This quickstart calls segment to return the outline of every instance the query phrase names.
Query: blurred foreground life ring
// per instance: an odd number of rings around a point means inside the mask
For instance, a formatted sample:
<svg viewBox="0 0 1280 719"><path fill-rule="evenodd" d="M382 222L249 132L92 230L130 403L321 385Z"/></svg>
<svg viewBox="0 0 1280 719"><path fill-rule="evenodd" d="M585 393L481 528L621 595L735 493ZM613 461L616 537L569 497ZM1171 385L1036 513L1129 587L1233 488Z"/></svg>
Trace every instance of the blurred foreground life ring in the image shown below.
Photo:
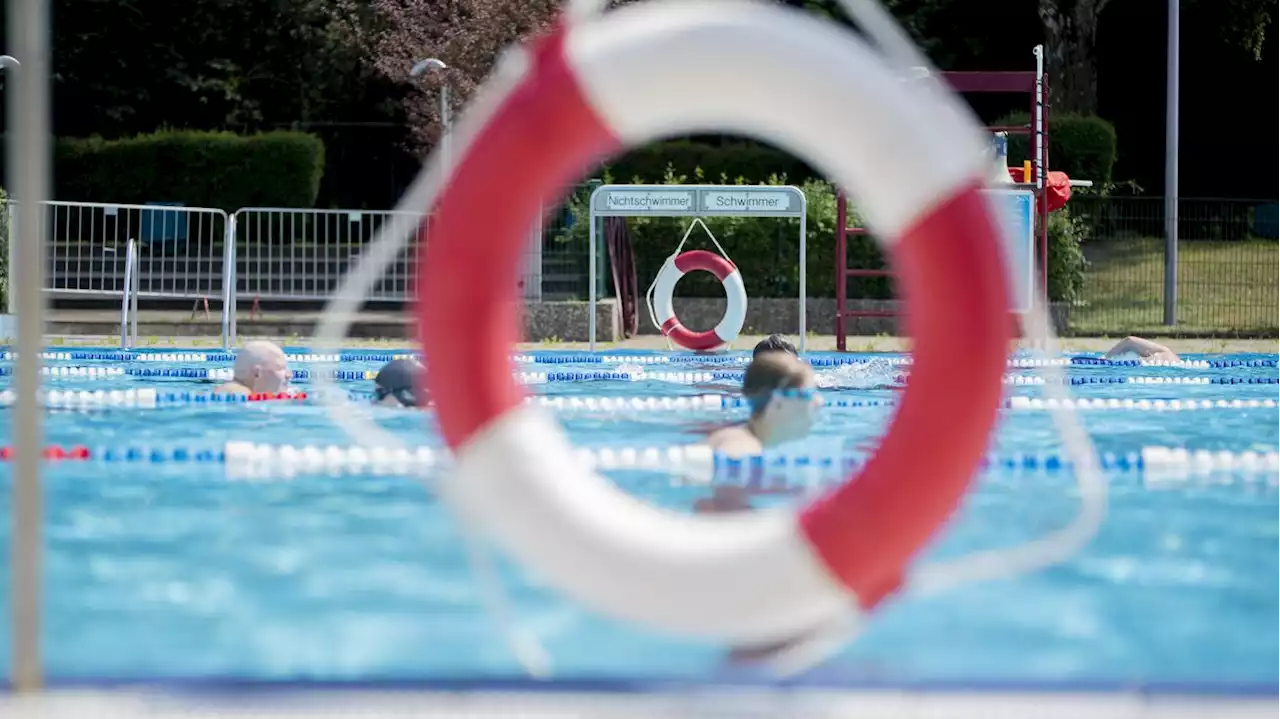
<svg viewBox="0 0 1280 719"><path fill-rule="evenodd" d="M986 143L965 109L939 88L905 82L858 37L806 13L754 2L657 0L562 24L530 48L509 53L458 129L456 163L437 200L432 237L420 254L419 325L441 432L455 455L454 470L440 479L436 490L468 521L554 586L599 611L660 630L746 646L784 641L869 610L898 587L912 559L955 510L975 473L997 416L1009 333L1006 280L996 222L980 192L989 170ZM860 198L860 209L892 258L906 297L904 322L914 341L914 365L888 434L858 477L797 512L765 511L710 517L674 513L640 503L582 463L556 421L523 399L510 358L520 319L513 284L530 228L541 209L592 166L623 149L664 137L714 130L761 138L810 162ZM493 203L493 187L503 187L504 202Z"/></svg>
<svg viewBox="0 0 1280 719"><path fill-rule="evenodd" d="M697 351L706 351L732 343L742 330L746 318L747 295L741 274L736 266L726 258L706 250L692 250L668 258L659 272L655 282L653 301L655 319L662 333L678 346ZM696 332L685 328L674 312L673 303L674 288L681 277L691 271L709 271L720 280L725 289L727 302L725 312L720 322L711 330Z"/></svg>

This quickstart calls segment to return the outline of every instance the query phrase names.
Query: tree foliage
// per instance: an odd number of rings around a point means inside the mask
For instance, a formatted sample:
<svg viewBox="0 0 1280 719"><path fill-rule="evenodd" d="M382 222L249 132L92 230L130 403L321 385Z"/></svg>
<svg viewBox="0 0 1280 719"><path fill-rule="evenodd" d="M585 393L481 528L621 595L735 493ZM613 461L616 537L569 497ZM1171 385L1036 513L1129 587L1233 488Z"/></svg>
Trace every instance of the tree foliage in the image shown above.
<svg viewBox="0 0 1280 719"><path fill-rule="evenodd" d="M564 0L80 0L52 0L55 133L62 137L100 135L109 139L166 129L257 131L296 127L323 137L329 163L320 202L362 206L361 193L378 196L369 206L384 206L402 190L415 162L403 155L407 126L413 130L410 146L419 151L432 147L439 135L438 101L441 83L448 82L460 107L491 70L499 50L547 26ZM1120 170L1126 177L1161 171L1160 134L1146 131L1161 117L1162 65L1165 0L974 0L881 0L942 70L1019 70L1031 67L1030 47L1047 39L1042 13L1103 29L1093 41L1086 32L1047 40L1053 113L1091 107L1115 123L1121 138ZM1208 91L1219 101L1184 104L1185 126L1191 128L1198 112L1216 123L1222 115L1242 112L1231 104L1275 83L1273 64L1269 75L1253 61L1274 52L1276 0L1182 0L1184 54L1184 97ZM981 116L991 119L1026 105L1022 98L968 96ZM839 0L775 0L802 10L849 23ZM409 81L408 68L423 56L439 56L450 70ZM1260 133L1274 125L1274 105L1244 112ZM1220 162L1208 142L1184 147L1191 167L1196 152ZM1218 177L1237 176L1209 162L1197 175ZM1088 52L1068 55L1089 42L1101 43L1090 61ZM1101 99L1095 104L1087 87L1096 75ZM1065 101L1063 94L1081 87L1080 100ZM346 193L327 186L338 179L348 184ZM1255 193L1273 194L1273 179ZM1093 13L1089 22L1078 22L1084 10ZM1065 59L1054 61L1055 42Z"/></svg>
<svg viewBox="0 0 1280 719"><path fill-rule="evenodd" d="M1182 28L1195 28L1199 31L1209 30L1219 41L1247 53L1256 60L1261 60L1268 30L1274 26L1276 7L1274 0L1181 0L1186 16L1182 23Z"/></svg>
<svg viewBox="0 0 1280 719"><path fill-rule="evenodd" d="M168 127L187 128L260 128L395 108L375 98L386 93L364 68L361 56L338 34L326 0L53 0L53 54L56 130L59 134L121 136Z"/></svg>
<svg viewBox="0 0 1280 719"><path fill-rule="evenodd" d="M463 105L492 69L501 51L523 38L547 28L559 10L559 0L337 0L335 12L343 21L349 42L363 51L365 57L384 79L407 86L403 101L405 115L411 125L413 141L421 149L433 147L442 132L438 97L444 82L449 84L452 108ZM449 68L411 79L408 72L417 61L429 57L441 59Z"/></svg>

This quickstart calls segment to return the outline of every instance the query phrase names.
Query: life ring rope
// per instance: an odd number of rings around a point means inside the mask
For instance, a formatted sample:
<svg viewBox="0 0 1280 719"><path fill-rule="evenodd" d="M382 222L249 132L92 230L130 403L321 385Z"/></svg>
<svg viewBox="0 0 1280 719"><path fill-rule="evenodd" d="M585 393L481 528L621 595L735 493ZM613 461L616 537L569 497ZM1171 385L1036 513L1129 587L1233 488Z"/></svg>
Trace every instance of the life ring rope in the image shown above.
<svg viewBox="0 0 1280 719"><path fill-rule="evenodd" d="M662 268L655 276L645 294L646 303L650 318L653 326L662 330L666 321L658 318L654 303L654 296L655 290L668 266L676 261L692 233L694 228L700 226L724 259L732 265L736 265L701 217L694 217L674 250L664 261ZM670 334L665 331L661 331L669 351L675 348ZM724 343L726 347L732 347L732 339Z"/></svg>

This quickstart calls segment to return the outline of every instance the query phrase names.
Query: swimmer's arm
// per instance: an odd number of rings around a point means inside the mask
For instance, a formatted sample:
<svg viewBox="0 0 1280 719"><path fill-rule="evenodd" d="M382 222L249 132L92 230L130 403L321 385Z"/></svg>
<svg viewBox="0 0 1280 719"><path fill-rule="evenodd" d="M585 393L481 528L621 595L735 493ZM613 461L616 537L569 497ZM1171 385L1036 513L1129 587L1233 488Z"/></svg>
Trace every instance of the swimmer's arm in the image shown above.
<svg viewBox="0 0 1280 719"><path fill-rule="evenodd" d="M1178 356L1168 348L1158 343L1136 336L1129 336L1117 343L1105 356L1109 358L1128 353L1132 353L1144 358L1153 357L1176 360Z"/></svg>

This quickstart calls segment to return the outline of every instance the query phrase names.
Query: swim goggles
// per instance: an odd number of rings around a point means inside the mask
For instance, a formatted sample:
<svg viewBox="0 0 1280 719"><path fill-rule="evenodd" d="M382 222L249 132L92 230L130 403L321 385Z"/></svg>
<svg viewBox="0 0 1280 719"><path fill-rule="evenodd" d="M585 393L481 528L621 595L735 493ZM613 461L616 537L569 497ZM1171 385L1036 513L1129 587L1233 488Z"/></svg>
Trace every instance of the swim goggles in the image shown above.
<svg viewBox="0 0 1280 719"><path fill-rule="evenodd" d="M410 388L398 388L393 390L383 387L377 387L374 392L376 400L380 402L388 396L394 397L402 406L411 407L418 407L419 403L412 389Z"/></svg>

